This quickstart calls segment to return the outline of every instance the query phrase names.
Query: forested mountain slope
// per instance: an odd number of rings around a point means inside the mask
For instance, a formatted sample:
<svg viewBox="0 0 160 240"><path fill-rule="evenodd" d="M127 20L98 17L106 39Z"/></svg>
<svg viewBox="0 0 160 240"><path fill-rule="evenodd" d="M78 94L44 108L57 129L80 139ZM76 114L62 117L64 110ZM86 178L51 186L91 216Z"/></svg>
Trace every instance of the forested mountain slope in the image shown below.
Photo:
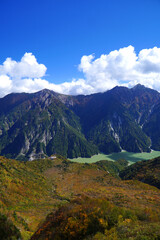
<svg viewBox="0 0 160 240"><path fill-rule="evenodd" d="M145 87L141 85L138 85L133 88L129 89L125 87L116 87L106 92L94 94L86 96L81 95L77 96L70 96L56 93L46 89L33 94L20 93L7 95L6 97L0 99L0 154L8 157L20 159L34 159L38 157L42 157L49 156L56 153L70 158L79 157L88 157L100 152L107 153L118 152L123 149L127 151L134 152L150 151L151 149L160 150L160 130L159 126L160 114L160 94L156 91Z"/></svg>

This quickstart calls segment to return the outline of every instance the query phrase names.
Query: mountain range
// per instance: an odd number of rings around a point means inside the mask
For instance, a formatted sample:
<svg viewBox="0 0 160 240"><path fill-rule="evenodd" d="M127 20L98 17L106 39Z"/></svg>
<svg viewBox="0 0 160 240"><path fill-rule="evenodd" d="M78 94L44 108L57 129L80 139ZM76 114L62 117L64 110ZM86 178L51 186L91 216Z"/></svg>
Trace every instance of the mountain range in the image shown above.
<svg viewBox="0 0 160 240"><path fill-rule="evenodd" d="M160 93L154 90L145 87L139 84L130 89L126 87L116 87L103 93L98 93L84 96L84 95L73 96L60 94L47 89L32 94L26 93L12 93L0 99L0 155L21 160L31 160L36 158L40 158L57 154L70 158L79 157L89 157L100 152L108 154L114 152L120 152L122 149L131 152L150 152L151 149L160 150L160 127L159 123L160 115Z"/></svg>

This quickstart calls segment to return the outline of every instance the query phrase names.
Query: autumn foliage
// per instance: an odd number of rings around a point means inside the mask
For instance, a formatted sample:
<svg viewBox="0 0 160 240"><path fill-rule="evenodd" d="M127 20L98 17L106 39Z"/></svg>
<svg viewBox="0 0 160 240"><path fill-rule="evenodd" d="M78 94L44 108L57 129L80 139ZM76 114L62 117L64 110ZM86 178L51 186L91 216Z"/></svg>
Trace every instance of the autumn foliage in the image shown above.
<svg viewBox="0 0 160 240"><path fill-rule="evenodd" d="M145 216L143 220L138 212L119 207L118 207L104 199L90 198L82 196L78 199L74 200L70 203L58 209L56 212L49 214L45 221L42 225L32 237L31 240L67 240L90 239L122 239L120 240L128 239L128 237L133 237L130 239L143 239L138 237L147 236L144 239L158 239L153 237L156 233L156 237L160 237L160 230L158 230L158 224L152 225L152 221L151 218L152 212L148 212L147 216L145 212L141 213ZM146 227L146 222L149 227ZM153 229L150 229L151 225ZM143 228L143 231L140 229Z"/></svg>

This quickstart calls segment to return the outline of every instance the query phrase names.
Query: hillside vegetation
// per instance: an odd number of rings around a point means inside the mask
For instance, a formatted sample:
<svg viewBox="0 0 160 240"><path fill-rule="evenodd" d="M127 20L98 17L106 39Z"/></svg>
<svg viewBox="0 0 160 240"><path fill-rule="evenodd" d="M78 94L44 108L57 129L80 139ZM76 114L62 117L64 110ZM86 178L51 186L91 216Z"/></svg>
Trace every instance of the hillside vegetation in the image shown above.
<svg viewBox="0 0 160 240"><path fill-rule="evenodd" d="M19 230L14 225L11 220L8 220L7 216L0 214L0 239L3 240L14 240L18 239L21 240L22 238L22 237Z"/></svg>
<svg viewBox="0 0 160 240"><path fill-rule="evenodd" d="M156 158L151 160L138 162L121 171L119 175L122 179L127 180L131 179L135 179L148 184L155 186L160 189L160 157Z"/></svg>
<svg viewBox="0 0 160 240"><path fill-rule="evenodd" d="M52 223L58 224L56 229L64 234L60 239L57 234L56 240L61 239L77 239L104 239L109 235L111 240L114 234L120 239L120 234L127 239L131 230L133 230L132 236L136 239L140 239L138 237L143 235L149 239L157 239L152 236L159 236L160 212L160 190L152 186L133 180L122 181L117 174L127 165L126 161L121 160L117 162L102 161L91 164L82 164L74 163L62 157L58 156L54 160L48 159L41 159L28 162L21 162L0 157L0 213L6 215L9 221L12 221L16 228L20 231L23 240L29 240L33 234L33 239L46 239L45 234L49 231L53 235L55 228L52 229ZM127 224L127 230L124 234L120 223ZM81 227L77 236L73 230L77 225ZM111 224L112 214L116 216L113 224ZM67 222L68 229L63 232ZM86 224L85 229L83 229L84 220ZM44 227L51 226L50 230ZM79 216L81 210L83 214ZM41 230L36 232L37 228ZM71 222L75 219L75 222ZM44 230L44 234L41 234ZM73 236L69 237L73 233Z"/></svg>
<svg viewBox="0 0 160 240"><path fill-rule="evenodd" d="M27 166L24 162L20 162L15 160L7 159L3 157L0 157L0 212L7 215L20 230L24 238L24 239L28 239L31 234L35 229L37 225L46 214L53 209L54 204L57 204L55 200L51 198L52 186L41 173Z"/></svg>
<svg viewBox="0 0 160 240"><path fill-rule="evenodd" d="M160 233L159 222L157 222L157 215L153 216L151 212L143 211L140 212L126 209L127 208L118 207L104 199L94 198L89 198L83 197L72 201L68 204L63 207L59 208L56 212L48 215L45 221L37 231L31 238L31 240L42 240L46 239L51 240L75 240L79 239L90 240L107 240L112 239L116 240L141 239L151 240L160 238Z"/></svg>

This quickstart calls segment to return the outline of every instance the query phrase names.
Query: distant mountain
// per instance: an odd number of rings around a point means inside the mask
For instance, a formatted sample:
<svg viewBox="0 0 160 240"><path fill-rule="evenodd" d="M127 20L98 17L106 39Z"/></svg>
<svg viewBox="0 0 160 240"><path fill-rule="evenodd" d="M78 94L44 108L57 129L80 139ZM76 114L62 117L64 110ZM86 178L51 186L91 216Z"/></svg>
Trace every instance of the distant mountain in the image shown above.
<svg viewBox="0 0 160 240"><path fill-rule="evenodd" d="M132 179L141 181L142 182L152 185L158 188L160 188L160 157L156 158L151 160L138 162L128 167L120 172L119 175L123 180L132 180Z"/></svg>
<svg viewBox="0 0 160 240"><path fill-rule="evenodd" d="M81 156L88 157L96 153L101 152L105 153L118 152L122 149L132 152L140 152L145 151L149 153L150 149L160 150L160 129L159 125L160 113L160 93L154 90L150 89L139 84L131 89L124 87L116 87L106 92L83 96L85 95L73 96L60 94L46 89L36 93L32 94L21 93L17 94L10 94L0 99L0 154L8 157L22 159L32 159L57 153L70 158Z"/></svg>

